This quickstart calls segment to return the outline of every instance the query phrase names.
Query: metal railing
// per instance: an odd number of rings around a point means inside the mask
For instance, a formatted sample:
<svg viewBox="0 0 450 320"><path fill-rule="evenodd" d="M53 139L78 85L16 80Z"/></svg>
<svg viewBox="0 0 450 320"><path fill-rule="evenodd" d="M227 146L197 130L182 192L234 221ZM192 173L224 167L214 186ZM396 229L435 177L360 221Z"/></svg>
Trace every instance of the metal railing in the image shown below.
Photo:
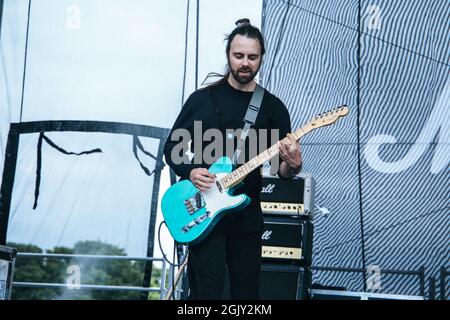
<svg viewBox="0 0 450 320"><path fill-rule="evenodd" d="M86 259L109 260L143 261L152 262L162 262L161 270L160 287L148 287L126 286L79 284L75 285L77 289L94 290L117 291L160 292L160 300L163 300L165 296L168 292L168 288L172 288L172 278L170 275L174 273L174 269L171 265L167 272L167 262L162 258L104 255L65 254L28 253L17 253L17 258L44 258L67 259ZM406 270L380 269L380 273L387 274L410 275L419 277L419 295L425 297L425 267L420 267L417 271ZM47 283L25 282L13 282L13 287L20 288L73 288L73 284L63 283ZM328 267L315 266L310 266L312 271L348 272L353 273L365 273L369 270L362 268ZM447 271L445 267L441 267L440 272L440 288L441 300L446 300L445 282L446 277L450 275L450 271ZM179 296L183 289L178 285L174 290L175 297ZM434 296L434 290L431 290L430 297ZM431 288L436 283L429 283Z"/></svg>
<svg viewBox="0 0 450 320"><path fill-rule="evenodd" d="M18 253L17 258L43 258L66 259L84 259L107 260L145 261L148 262L161 262L162 264L161 270L160 287L148 287L126 286L104 285L80 284L75 285L66 283L61 283L13 282L13 288L61 288L72 289L75 287L76 289L114 291L126 291L151 292L160 292L160 299L162 300L167 292L166 281L168 281L168 287L170 288L172 284L171 283L172 277L167 276L174 272L172 266L169 267L169 272L167 272L167 262L162 258L127 256L105 255L70 254L59 254L37 253Z"/></svg>
<svg viewBox="0 0 450 320"><path fill-rule="evenodd" d="M425 296L425 267L421 266L417 271L404 270L386 269L380 269L380 272L384 274L412 275L419 277L419 295L423 297ZM353 268L337 267L333 267L311 266L311 270L323 271L342 272L365 273L369 272L367 268Z"/></svg>
<svg viewBox="0 0 450 320"><path fill-rule="evenodd" d="M446 300L446 285L445 280L446 282L446 277L450 275L450 271L447 271L445 267L444 266L440 268L440 290L441 300Z"/></svg>

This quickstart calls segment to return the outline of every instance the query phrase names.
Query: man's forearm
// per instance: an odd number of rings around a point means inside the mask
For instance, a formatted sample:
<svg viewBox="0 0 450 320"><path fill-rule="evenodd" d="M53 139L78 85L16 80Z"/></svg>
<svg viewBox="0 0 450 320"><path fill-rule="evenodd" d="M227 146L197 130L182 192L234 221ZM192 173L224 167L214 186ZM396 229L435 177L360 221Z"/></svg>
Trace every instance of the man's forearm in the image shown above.
<svg viewBox="0 0 450 320"><path fill-rule="evenodd" d="M289 179L293 177L298 174L301 170L302 165L301 165L297 168L291 169L291 167L284 161L282 161L280 165L279 175L283 177L284 178Z"/></svg>

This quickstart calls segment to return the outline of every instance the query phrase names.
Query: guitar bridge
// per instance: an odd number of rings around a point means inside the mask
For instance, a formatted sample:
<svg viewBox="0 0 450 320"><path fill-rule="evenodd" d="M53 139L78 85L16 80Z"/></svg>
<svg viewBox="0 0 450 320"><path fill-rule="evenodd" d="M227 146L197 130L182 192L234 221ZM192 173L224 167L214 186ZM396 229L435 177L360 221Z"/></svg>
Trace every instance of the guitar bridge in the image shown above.
<svg viewBox="0 0 450 320"><path fill-rule="evenodd" d="M189 214L191 215L193 214L205 206L206 204L201 192L197 192L195 195L185 200L184 201L185 207Z"/></svg>

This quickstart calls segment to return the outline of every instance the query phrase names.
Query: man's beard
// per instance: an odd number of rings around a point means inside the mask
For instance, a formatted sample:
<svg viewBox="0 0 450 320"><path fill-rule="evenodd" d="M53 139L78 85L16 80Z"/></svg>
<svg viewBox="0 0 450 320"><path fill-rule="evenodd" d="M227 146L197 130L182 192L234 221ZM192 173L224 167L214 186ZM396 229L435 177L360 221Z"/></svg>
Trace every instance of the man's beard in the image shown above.
<svg viewBox="0 0 450 320"><path fill-rule="evenodd" d="M259 70L259 66L258 68L254 73L251 68L242 68L235 70L234 70L231 68L230 68L232 76L233 76L236 81L243 85L250 83L255 77ZM249 72L244 75L242 75L242 72Z"/></svg>

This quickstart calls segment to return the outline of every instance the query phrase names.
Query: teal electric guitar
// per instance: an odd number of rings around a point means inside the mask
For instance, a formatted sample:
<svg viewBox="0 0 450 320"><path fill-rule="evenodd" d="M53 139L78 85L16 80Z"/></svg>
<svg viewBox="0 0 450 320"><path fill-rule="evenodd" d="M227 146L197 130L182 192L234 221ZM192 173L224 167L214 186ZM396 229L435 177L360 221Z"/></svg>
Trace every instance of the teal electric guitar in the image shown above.
<svg viewBox="0 0 450 320"><path fill-rule="evenodd" d="M280 142L289 138L284 138L263 152L235 170L230 158L226 157L219 158L207 171L216 175L216 183L209 189L203 192L197 189L190 180L183 180L171 186L165 193L162 199L162 213L170 233L176 242L194 244L204 239L216 224L225 214L242 209L249 204L250 199L246 194L233 195L233 191L240 182L251 172L278 154ZM348 113L349 109L345 105L315 117L301 128L295 131L293 135L297 141L303 136L314 129L332 124Z"/></svg>

